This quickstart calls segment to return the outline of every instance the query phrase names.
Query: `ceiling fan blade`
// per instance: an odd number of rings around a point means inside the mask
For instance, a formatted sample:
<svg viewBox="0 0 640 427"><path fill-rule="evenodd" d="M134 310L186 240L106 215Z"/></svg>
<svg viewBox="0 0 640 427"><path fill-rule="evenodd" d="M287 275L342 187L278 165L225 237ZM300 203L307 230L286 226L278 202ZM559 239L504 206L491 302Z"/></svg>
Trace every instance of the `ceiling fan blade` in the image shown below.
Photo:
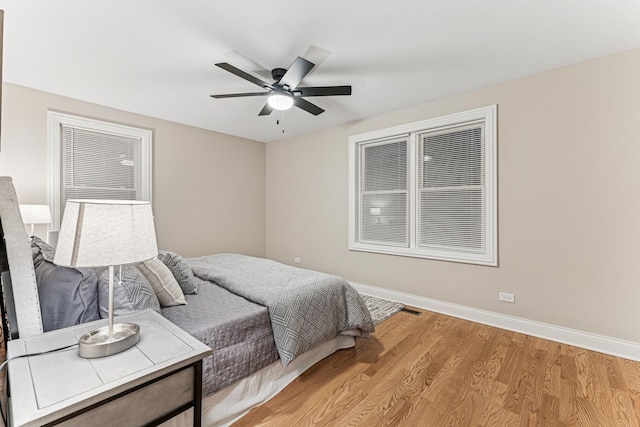
<svg viewBox="0 0 640 427"><path fill-rule="evenodd" d="M269 115L272 113L273 109L269 104L268 101L263 108L259 113L259 116L264 116Z"/></svg>
<svg viewBox="0 0 640 427"><path fill-rule="evenodd" d="M255 61L242 53L236 50L232 50L221 54L237 67L245 71L265 80L266 81L270 81L272 77L270 70ZM306 59L309 56L303 55Z"/></svg>
<svg viewBox="0 0 640 427"><path fill-rule="evenodd" d="M222 98L228 98L243 97L260 96L264 96L269 95L269 92L253 92L249 93L244 93L228 94L224 94L210 95L211 97L219 99Z"/></svg>
<svg viewBox="0 0 640 427"><path fill-rule="evenodd" d="M299 91L302 96L328 96L347 95L351 95L351 86L327 86L325 87L302 87L298 88L294 91L296 95Z"/></svg>
<svg viewBox="0 0 640 427"><path fill-rule="evenodd" d="M307 49L301 56L309 61L314 63L316 67L320 67L324 62L331 54L330 51L320 47L314 45L310 45Z"/></svg>
<svg viewBox="0 0 640 427"><path fill-rule="evenodd" d="M311 62L301 57L297 57L296 59L284 75L279 82L280 85L285 85L289 87L289 89L293 89L297 87L303 79L311 70L315 65Z"/></svg>
<svg viewBox="0 0 640 427"><path fill-rule="evenodd" d="M259 86L268 89L276 89L272 85L239 69L227 63L216 63L215 65L233 74Z"/></svg>
<svg viewBox="0 0 640 427"><path fill-rule="evenodd" d="M305 100L305 99L298 97L294 97L294 105L312 114L317 116L318 115L325 111L325 110L310 102Z"/></svg>

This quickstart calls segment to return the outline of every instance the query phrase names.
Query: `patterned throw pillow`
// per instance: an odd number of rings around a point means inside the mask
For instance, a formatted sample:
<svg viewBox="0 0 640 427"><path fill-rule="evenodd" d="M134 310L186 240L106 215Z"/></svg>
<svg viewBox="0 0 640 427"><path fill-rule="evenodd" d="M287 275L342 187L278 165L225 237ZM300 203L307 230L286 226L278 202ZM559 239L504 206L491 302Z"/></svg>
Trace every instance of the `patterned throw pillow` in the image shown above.
<svg viewBox="0 0 640 427"><path fill-rule="evenodd" d="M182 256L176 253L168 251L160 250L159 252L158 259L166 265L172 273L182 290L184 294L197 294L197 286L195 282L195 278L191 268L186 262Z"/></svg>
<svg viewBox="0 0 640 427"><path fill-rule="evenodd" d="M157 257L137 264L138 269L143 273L151 285L160 303L161 307L164 307L187 304L185 297L179 285L170 270Z"/></svg>
<svg viewBox="0 0 640 427"><path fill-rule="evenodd" d="M160 313L160 305L157 297L149 282L141 271L133 265L122 265L122 284L119 284L119 267L115 267L114 276L114 315L117 316L149 308ZM108 318L108 300L109 272L107 268L105 271L100 274L98 284L98 300L100 312L101 318Z"/></svg>

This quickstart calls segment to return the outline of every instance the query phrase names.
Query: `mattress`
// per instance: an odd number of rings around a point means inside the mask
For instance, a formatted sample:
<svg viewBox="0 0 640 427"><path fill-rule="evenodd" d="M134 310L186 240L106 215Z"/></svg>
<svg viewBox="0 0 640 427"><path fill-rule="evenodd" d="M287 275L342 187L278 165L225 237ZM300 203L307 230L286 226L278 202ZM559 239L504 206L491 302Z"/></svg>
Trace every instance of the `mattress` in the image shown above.
<svg viewBox="0 0 640 427"><path fill-rule="evenodd" d="M251 302L224 289L211 282L205 281L196 277L198 295L185 295L187 305L162 308L162 315L196 338L212 348L212 355L203 360L203 395L209 395L261 369L278 359L268 311L266 307Z"/></svg>

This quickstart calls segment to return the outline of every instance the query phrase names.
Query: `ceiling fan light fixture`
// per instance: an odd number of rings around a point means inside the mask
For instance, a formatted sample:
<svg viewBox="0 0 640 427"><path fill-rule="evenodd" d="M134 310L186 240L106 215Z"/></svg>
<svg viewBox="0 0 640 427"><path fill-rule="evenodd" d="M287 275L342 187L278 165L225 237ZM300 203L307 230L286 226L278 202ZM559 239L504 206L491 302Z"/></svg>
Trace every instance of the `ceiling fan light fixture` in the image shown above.
<svg viewBox="0 0 640 427"><path fill-rule="evenodd" d="M269 96L267 101L270 107L276 110L287 110L292 107L294 102L292 97L288 95L280 93L276 93Z"/></svg>

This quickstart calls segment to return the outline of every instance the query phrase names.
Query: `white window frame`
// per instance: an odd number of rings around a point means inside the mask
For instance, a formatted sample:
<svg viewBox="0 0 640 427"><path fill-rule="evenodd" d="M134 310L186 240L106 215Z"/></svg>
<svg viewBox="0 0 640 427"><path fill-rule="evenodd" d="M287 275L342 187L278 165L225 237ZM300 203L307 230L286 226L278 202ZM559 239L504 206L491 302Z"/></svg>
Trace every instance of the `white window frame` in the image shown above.
<svg viewBox="0 0 640 427"><path fill-rule="evenodd" d="M349 179L349 203L348 210L349 250L422 258L494 266L498 266L497 235L497 104L471 110L393 127L351 136L348 143ZM461 125L480 121L484 123L484 150L485 174L484 178L485 198L484 223L485 235L485 250L481 253L469 253L458 251L436 250L418 247L416 242L417 238L417 174L418 166L416 157L417 135L426 131ZM360 195L359 182L360 146L373 141L387 139L406 134L410 137L409 152L409 247L400 247L368 243L359 241L359 201Z"/></svg>
<svg viewBox="0 0 640 427"><path fill-rule="evenodd" d="M140 128L52 111L47 111L49 178L49 204L52 215L52 222L50 229L58 231L62 220L60 213L62 200L62 126L66 126L139 139L140 143L140 174L141 184L138 200L151 202L152 192L152 131Z"/></svg>

